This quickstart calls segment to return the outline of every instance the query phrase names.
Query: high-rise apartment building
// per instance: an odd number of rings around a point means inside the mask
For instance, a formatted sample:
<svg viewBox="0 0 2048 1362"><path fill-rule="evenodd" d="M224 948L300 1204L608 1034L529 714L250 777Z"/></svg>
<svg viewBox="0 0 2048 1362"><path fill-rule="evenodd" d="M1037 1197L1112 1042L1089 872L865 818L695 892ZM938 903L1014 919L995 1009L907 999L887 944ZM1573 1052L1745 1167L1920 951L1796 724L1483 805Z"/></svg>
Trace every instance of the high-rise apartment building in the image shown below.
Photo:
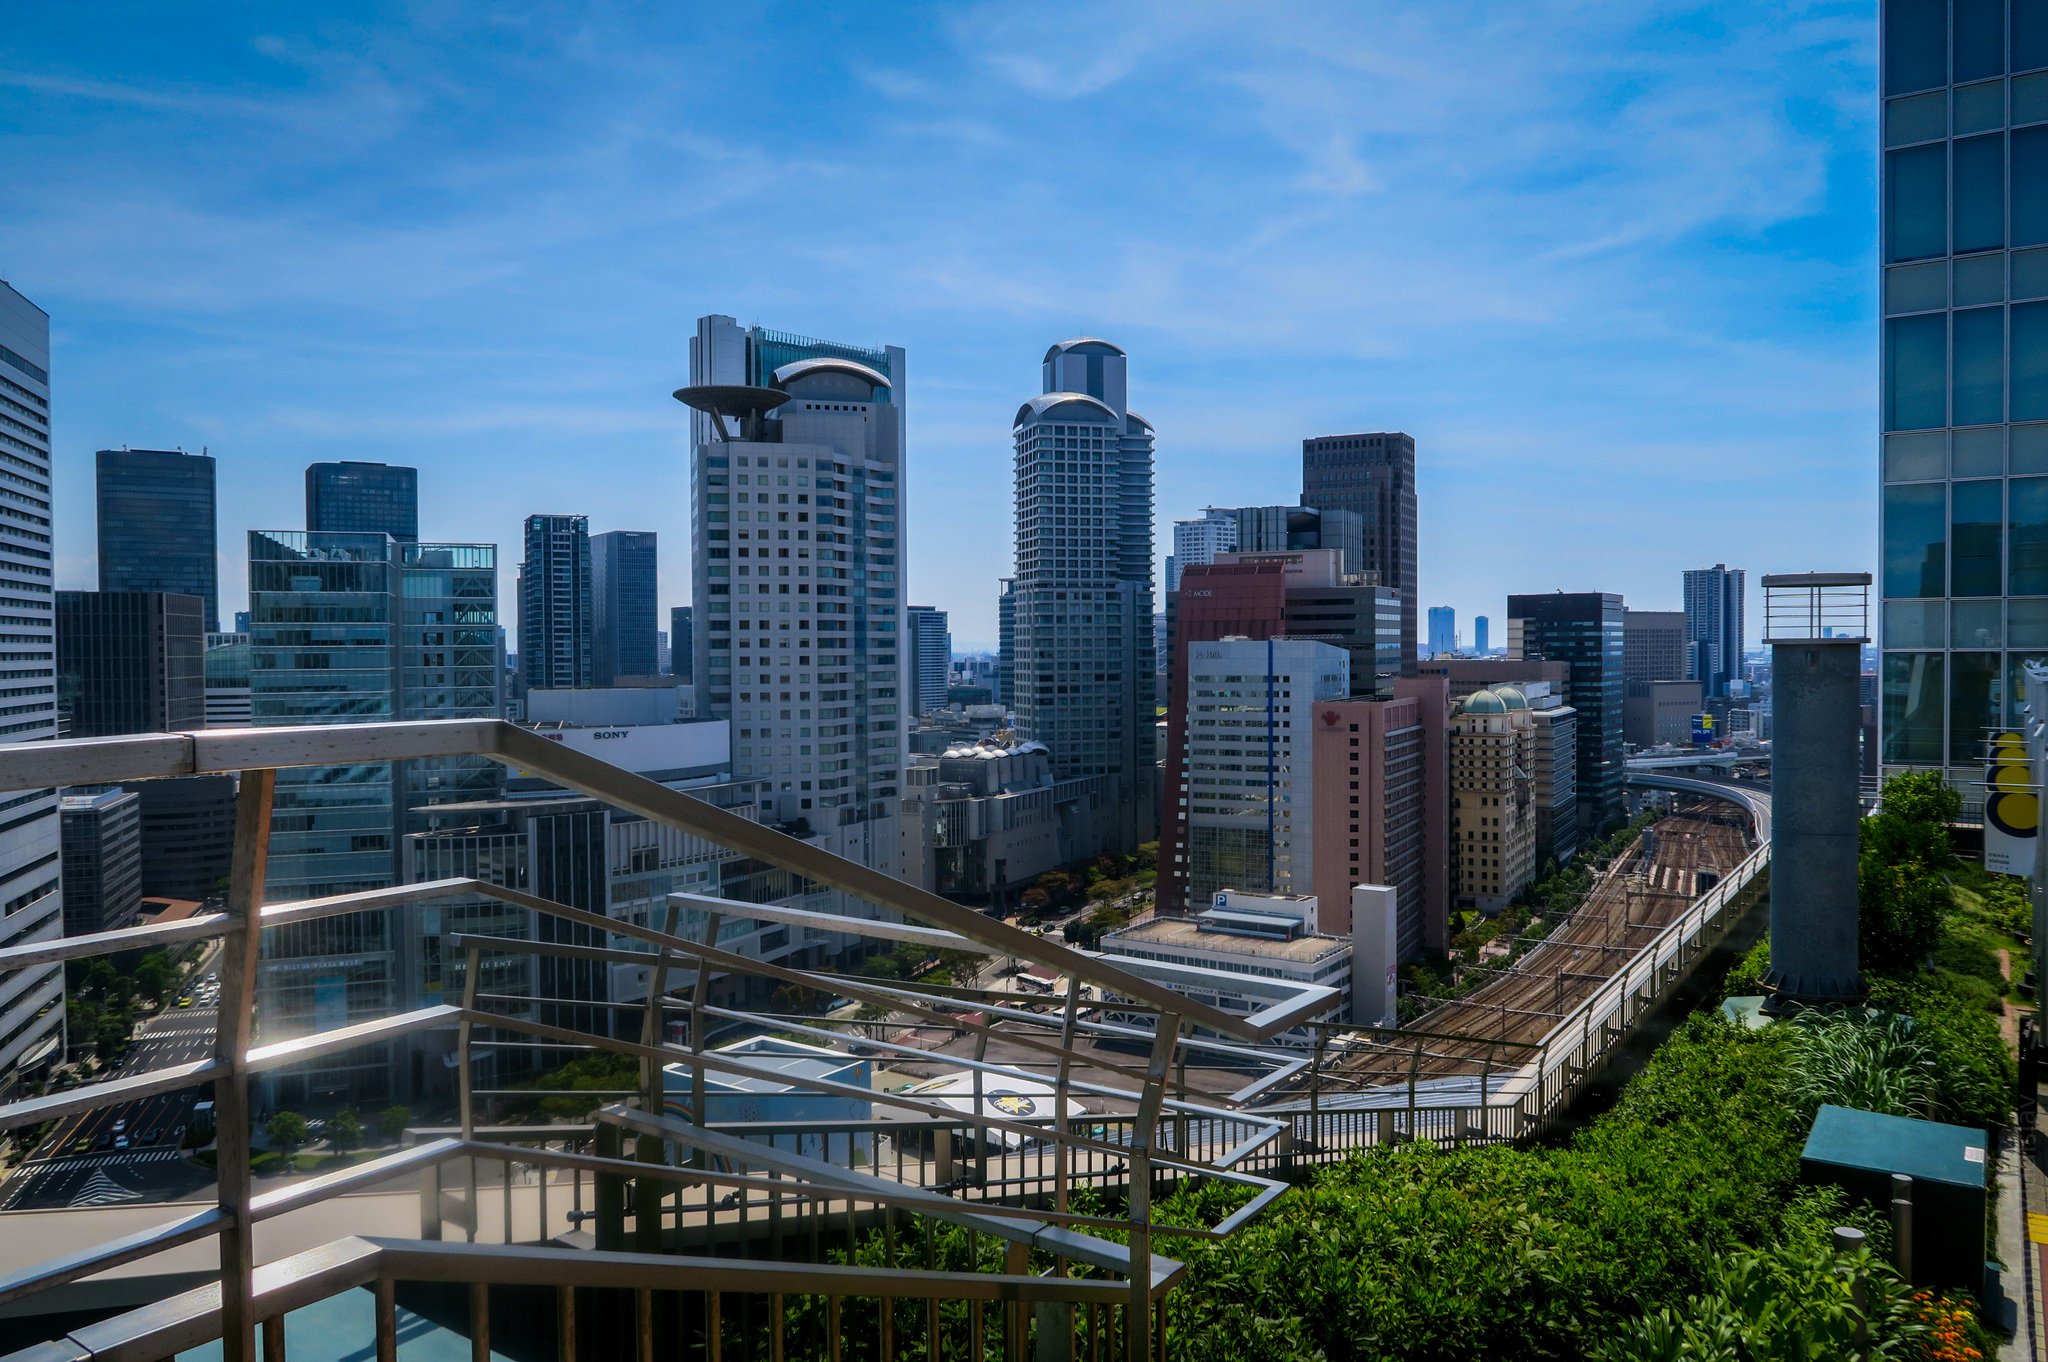
<svg viewBox="0 0 2048 1362"><path fill-rule="evenodd" d="M1166 560L1165 593L1178 591L1178 575L1187 568L1212 563L1217 553L1238 549L1239 520L1237 511L1229 508L1208 507L1201 518L1173 522L1174 553Z"/></svg>
<svg viewBox="0 0 2048 1362"><path fill-rule="evenodd" d="M1010 688L1004 693L1024 737L1047 744L1058 776L1104 775L1113 778L1134 821L1118 840L1131 846L1150 840L1156 791L1152 565L1153 439L1152 426L1127 406L1127 354L1104 340L1077 337L1051 346L1042 360L1042 394L1020 405L1013 423L1016 488L1016 570L1009 595L1012 635Z"/></svg>
<svg viewBox="0 0 2048 1362"><path fill-rule="evenodd" d="M922 714L947 704L948 675L951 667L951 646L948 613L924 606L907 606L905 637L908 655L905 665L909 681L909 714Z"/></svg>
<svg viewBox="0 0 2048 1362"><path fill-rule="evenodd" d="M1313 437L1303 440L1303 506L1355 512L1362 517L1365 562L1354 569L1379 573L1379 584L1399 591L1403 606L1403 675L1412 677L1417 656L1417 508L1413 438L1397 431Z"/></svg>
<svg viewBox="0 0 2048 1362"><path fill-rule="evenodd" d="M9 419L0 424L0 461L8 468L8 486L0 501L0 642L9 658L0 675L10 695L0 722L0 743L49 740L58 734L52 589L49 322L46 312L0 281L0 398ZM0 903L10 944L27 945L63 934L59 798L56 788L6 794L4 821L0 821ZM13 1098L24 1079L39 1075L61 1057L65 1014L62 962L24 968L0 980L0 1100Z"/></svg>
<svg viewBox="0 0 2048 1362"><path fill-rule="evenodd" d="M1907 767L1949 767L1958 786L1982 781L1985 730L2019 722L2021 659L2048 651L2048 249L2048 100L2048 26L2031 0L1996 3L1886 0L1880 6L1884 106L1881 124L1881 294L1886 319L1882 361L1882 675L1880 759L1886 774Z"/></svg>
<svg viewBox="0 0 2048 1362"><path fill-rule="evenodd" d="M736 730L733 773L770 819L838 828L844 855L894 871L898 852L893 821L900 801L906 755L903 731L909 684L904 649L905 351L851 346L741 325L727 315L700 317L690 351L691 386L676 395L693 408L693 509L694 675L698 716L728 718Z"/></svg>
<svg viewBox="0 0 2048 1362"><path fill-rule="evenodd" d="M996 668L996 702L1007 706L1014 704L1015 658L1015 579L1003 578L998 580L998 650Z"/></svg>
<svg viewBox="0 0 2048 1362"><path fill-rule="evenodd" d="M1728 695L1728 681L1741 679L1744 632L1744 607L1745 571L1718 564L1710 569L1684 571L1684 612L1692 670L1676 676L1702 681L1706 696L1719 697Z"/></svg>
<svg viewBox="0 0 2048 1362"><path fill-rule="evenodd" d="M1626 609L1624 615L1624 675L1630 681L1691 679L1691 660L1695 651L1690 646L1690 632L1687 614L1679 611L1653 611Z"/></svg>
<svg viewBox="0 0 2048 1362"><path fill-rule="evenodd" d="M203 604L197 596L161 592L56 592L58 704L70 738L194 730L206 726L205 702Z"/></svg>
<svg viewBox="0 0 2048 1362"><path fill-rule="evenodd" d="M142 858L140 795L130 791L113 789L65 795L61 801L64 935L77 936L132 927L141 906Z"/></svg>
<svg viewBox="0 0 2048 1362"><path fill-rule="evenodd" d="M198 596L204 603L205 631L219 631L215 459L171 450L98 450L96 460L98 583L102 592L156 591Z"/></svg>
<svg viewBox="0 0 2048 1362"><path fill-rule="evenodd" d="M1456 629L1454 608L1449 606L1435 606L1428 609L1428 639L1427 652L1433 657L1450 655L1456 651Z"/></svg>
<svg viewBox="0 0 2048 1362"><path fill-rule="evenodd" d="M612 531L590 537L594 685L609 686L620 676L649 676L659 674L656 654L657 598L657 536L654 532Z"/></svg>
<svg viewBox="0 0 2048 1362"><path fill-rule="evenodd" d="M518 655L524 681L529 688L575 688L596 685L591 539L585 515L532 515L524 526L524 557L519 574L520 605Z"/></svg>
<svg viewBox="0 0 2048 1362"><path fill-rule="evenodd" d="M1594 836L1623 815L1625 656L1624 605L1619 593L1557 593L1510 596L1508 604L1508 659L1564 662L1570 665L1570 703L1575 710L1577 757L1576 800L1582 841Z"/></svg>
<svg viewBox="0 0 2048 1362"><path fill-rule="evenodd" d="M672 674L682 683L693 682L694 634L693 606L677 606L670 609L669 644Z"/></svg>
<svg viewBox="0 0 2048 1362"><path fill-rule="evenodd" d="M306 528L313 532L385 533L404 543L418 540L418 480L415 468L368 462L343 461L311 464L305 472Z"/></svg>

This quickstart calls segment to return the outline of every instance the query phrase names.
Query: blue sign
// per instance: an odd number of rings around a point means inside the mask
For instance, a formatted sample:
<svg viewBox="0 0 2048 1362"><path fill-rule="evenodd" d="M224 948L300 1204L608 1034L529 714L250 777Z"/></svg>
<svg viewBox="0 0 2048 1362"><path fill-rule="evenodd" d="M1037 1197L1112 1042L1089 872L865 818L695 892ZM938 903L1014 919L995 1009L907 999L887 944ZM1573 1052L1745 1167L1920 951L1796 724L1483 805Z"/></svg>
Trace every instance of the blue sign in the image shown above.
<svg viewBox="0 0 2048 1362"><path fill-rule="evenodd" d="M1692 741L1696 744L1707 745L1715 741L1715 717L1710 713L1699 713L1692 717Z"/></svg>

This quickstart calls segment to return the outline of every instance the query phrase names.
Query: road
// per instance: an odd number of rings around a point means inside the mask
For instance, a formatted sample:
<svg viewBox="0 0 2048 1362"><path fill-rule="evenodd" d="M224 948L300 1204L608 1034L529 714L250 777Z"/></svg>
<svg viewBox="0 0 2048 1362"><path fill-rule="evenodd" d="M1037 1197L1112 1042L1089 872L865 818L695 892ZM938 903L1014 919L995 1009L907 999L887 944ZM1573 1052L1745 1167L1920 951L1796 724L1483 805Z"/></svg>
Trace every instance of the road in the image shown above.
<svg viewBox="0 0 2048 1362"><path fill-rule="evenodd" d="M211 1174L179 1158L178 1143L200 1094L191 1088L61 1120L31 1158L16 1168L0 1186L0 1210L41 1209L174 1199L212 1183ZM196 1004L183 1008L173 1007L139 1024L129 1049L113 1077L206 1058L212 1053L216 1026L216 1010ZM117 1124L134 1147L113 1149Z"/></svg>

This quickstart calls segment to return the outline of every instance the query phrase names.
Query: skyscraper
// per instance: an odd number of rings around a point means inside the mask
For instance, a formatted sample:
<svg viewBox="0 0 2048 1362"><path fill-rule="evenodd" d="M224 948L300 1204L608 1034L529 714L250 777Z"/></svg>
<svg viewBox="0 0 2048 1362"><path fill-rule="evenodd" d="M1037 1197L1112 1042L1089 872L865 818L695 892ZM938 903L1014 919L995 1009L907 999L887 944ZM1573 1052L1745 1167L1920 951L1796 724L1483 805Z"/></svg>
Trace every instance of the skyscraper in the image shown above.
<svg viewBox="0 0 2048 1362"><path fill-rule="evenodd" d="M305 474L307 530L315 532L382 532L404 543L418 539L418 506L417 469L369 462L344 461L311 464Z"/></svg>
<svg viewBox="0 0 2048 1362"><path fill-rule="evenodd" d="M1050 346L1042 362L1042 394L1022 404L1013 422L1016 486L1016 568L1011 604L1013 623L1012 694L1005 692L1024 737L1047 744L1058 775L1110 775L1125 792L1119 801L1139 818L1125 833L1132 845L1151 839L1155 762L1152 554L1153 431L1127 404L1127 357L1121 349L1100 339L1076 338Z"/></svg>
<svg viewBox="0 0 2048 1362"><path fill-rule="evenodd" d="M158 592L63 592L56 593L58 694L71 738L192 730L206 727L202 602L195 596Z"/></svg>
<svg viewBox="0 0 2048 1362"><path fill-rule="evenodd" d="M906 679L901 647L904 593L902 517L905 511L905 353L900 347L863 348L740 325L728 315L700 317L691 345L691 385L676 395L693 408L693 573L697 714L734 721L734 777L752 790L765 814L845 828L844 854L894 871L898 860L893 829L861 838L858 825L895 816L900 800ZM767 412L742 405L785 393L789 399Z"/></svg>
<svg viewBox="0 0 2048 1362"><path fill-rule="evenodd" d="M1744 571L1719 564L1710 569L1684 571L1684 609L1691 668L1687 676L1702 682L1706 696L1726 696L1729 680L1741 680L1744 633Z"/></svg>
<svg viewBox="0 0 2048 1362"><path fill-rule="evenodd" d="M122 929L134 925L142 894L142 853L139 794L116 788L66 794L61 801L64 935L75 936Z"/></svg>
<svg viewBox="0 0 2048 1362"><path fill-rule="evenodd" d="M208 455L156 450L100 450L96 455L97 531L99 589L104 592L157 591L198 596L204 602L205 631L219 631L215 480L215 460Z"/></svg>
<svg viewBox="0 0 2048 1362"><path fill-rule="evenodd" d="M7 631L9 665L0 674L15 695L0 728L0 743L46 740L56 736L55 648L52 606L49 327L47 313L0 281L0 393L9 416L0 433L0 460L8 464L11 488L0 504L0 627ZM9 795L10 808L0 829L0 899L11 944L27 945L62 935L59 792L48 789ZM20 1084L61 1058L64 1017L64 964L56 962L19 970L0 997L0 1101L15 1097Z"/></svg>
<svg viewBox="0 0 2048 1362"><path fill-rule="evenodd" d="M1455 609L1449 606L1436 606L1428 609L1428 652L1433 656L1447 655L1456 651Z"/></svg>
<svg viewBox="0 0 2048 1362"><path fill-rule="evenodd" d="M1597 836L1623 813L1624 658L1624 605L1619 593L1555 593L1511 596L1508 601L1508 656L1510 660L1545 660L1570 664L1570 701L1576 712L1577 777L1576 788L1580 828L1589 838Z"/></svg>
<svg viewBox="0 0 2048 1362"><path fill-rule="evenodd" d="M1212 564L1216 553L1238 549L1238 511L1229 508L1207 507L1201 519L1176 521L1173 528L1174 552L1167 560L1164 591L1171 593L1178 590L1178 575L1189 567Z"/></svg>
<svg viewBox="0 0 2048 1362"><path fill-rule="evenodd" d="M921 714L942 707L947 703L947 678L952 664L948 613L924 606L908 606L906 618L906 639L909 655L905 663L910 682L910 713Z"/></svg>
<svg viewBox="0 0 2048 1362"><path fill-rule="evenodd" d="M525 520L524 558L519 571L520 606L518 656L526 686L533 688L575 688L595 685L592 559L587 517L572 515L534 515Z"/></svg>
<svg viewBox="0 0 2048 1362"><path fill-rule="evenodd" d="M657 609L657 544L654 532L614 531L590 536L591 585L594 655L592 685L609 686L619 677L657 675L656 643Z"/></svg>
<svg viewBox="0 0 2048 1362"><path fill-rule="evenodd" d="M672 674L680 681L688 683L694 680L693 662L694 654L694 629L693 606L679 606L670 608L670 650Z"/></svg>
<svg viewBox="0 0 2048 1362"><path fill-rule="evenodd" d="M1685 612L1627 609L1624 618L1624 672L1627 680L1640 681L1692 679L1691 660L1697 651L1690 644L1689 619Z"/></svg>
<svg viewBox="0 0 2048 1362"><path fill-rule="evenodd" d="M1483 658L1489 651L1489 619L1485 616L1477 616L1474 620L1474 654Z"/></svg>
<svg viewBox="0 0 2048 1362"><path fill-rule="evenodd" d="M1353 511L1362 516L1365 560L1361 569L1380 573L1379 583L1400 592L1404 614L1403 675L1412 677L1417 656L1417 510L1413 437L1395 431L1314 437L1303 440L1303 506Z"/></svg>
<svg viewBox="0 0 2048 1362"><path fill-rule="evenodd" d="M2048 649L2048 476L2048 334L2048 251L2029 249L2048 244L2048 110L2040 101L2041 76L2020 74L2048 66L2048 28L2031 2L2002 5L1976 2L1948 6L1924 0L1884 0L1880 7L1885 105L1881 122L1882 299L1886 318L1881 370L1883 431L1881 760L1886 774L1904 767L1983 767L1985 729L2018 721L2020 661Z"/></svg>
<svg viewBox="0 0 2048 1362"><path fill-rule="evenodd" d="M1321 509L1310 505L1244 507L1231 512L1237 523L1237 550L1242 551L1268 551L1332 549L1342 554L1339 571L1350 575L1379 570L1367 568L1364 546L1364 517L1357 511L1346 508ZM1376 584L1388 585L1383 579Z"/></svg>

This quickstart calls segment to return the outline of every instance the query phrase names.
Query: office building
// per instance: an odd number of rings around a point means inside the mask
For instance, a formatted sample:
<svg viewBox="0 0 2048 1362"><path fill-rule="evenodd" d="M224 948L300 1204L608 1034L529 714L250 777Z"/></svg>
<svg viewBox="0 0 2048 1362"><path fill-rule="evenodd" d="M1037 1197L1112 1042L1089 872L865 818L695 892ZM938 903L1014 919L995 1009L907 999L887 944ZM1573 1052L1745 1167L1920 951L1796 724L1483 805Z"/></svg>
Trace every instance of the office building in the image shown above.
<svg viewBox="0 0 2048 1362"><path fill-rule="evenodd" d="M585 515L534 515L527 518L524 529L525 558L519 572L520 609L518 655L526 687L571 687L596 685L591 542Z"/></svg>
<svg viewBox="0 0 2048 1362"><path fill-rule="evenodd" d="M1513 687L1476 691L1463 701L1452 723L1450 743L1451 818L1457 907L1476 908L1490 915L1505 907L1532 882L1538 865L1537 812L1530 772L1536 766L1535 725L1525 697Z"/></svg>
<svg viewBox="0 0 2048 1362"><path fill-rule="evenodd" d="M1239 520L1237 511L1229 508L1207 507L1201 518L1173 522L1174 553L1166 559L1165 593L1170 594L1178 589L1179 574L1187 568L1212 563L1217 553L1238 549Z"/></svg>
<svg viewBox="0 0 2048 1362"><path fill-rule="evenodd" d="M51 523L49 321L47 314L4 282L0 282L0 395L9 419L0 426L0 461L9 469L9 489L0 502L0 642L9 650L0 677L11 694L0 722L0 743L47 740L57 736ZM0 899L10 944L28 945L63 933L59 797L56 788L8 794L0 827ZM64 964L55 962L16 971L0 990L0 1101L16 1097L21 1082L44 1073L62 1055L64 1018Z"/></svg>
<svg viewBox="0 0 2048 1362"><path fill-rule="evenodd" d="M1436 606L1428 610L1428 654L1433 657L1441 657L1453 654L1457 651L1457 642L1454 607Z"/></svg>
<svg viewBox="0 0 2048 1362"><path fill-rule="evenodd" d="M1624 613L1624 676L1631 681L1693 679L1690 638L1687 614L1677 611L1650 611L1627 609Z"/></svg>
<svg viewBox="0 0 2048 1362"><path fill-rule="evenodd" d="M1508 606L1508 660L1565 662L1570 666L1569 702L1575 711L1577 758L1576 799L1581 840L1593 838L1623 816L1624 604L1618 593L1559 593L1510 596Z"/></svg>
<svg viewBox="0 0 2048 1362"><path fill-rule="evenodd" d="M1014 578L1000 578L998 582L998 646L995 681L995 701L1006 706L1011 705L1014 694L1015 668L1015 616L1016 584Z"/></svg>
<svg viewBox="0 0 2048 1362"><path fill-rule="evenodd" d="M737 731L733 773L771 822L806 818L814 828L833 829L843 855L894 872L898 848L894 823L906 755L907 655L903 647L906 357L900 347L862 348L739 325L730 316L700 317L691 345L691 385L677 395L693 408L693 514L694 668L698 715L732 719ZM772 414L732 405L738 388L789 395Z"/></svg>
<svg viewBox="0 0 2048 1362"><path fill-rule="evenodd" d="M1326 1015L1336 1019L1349 1016L1353 948L1349 938L1318 932L1312 920L1317 900L1299 895L1225 893L1188 916L1158 917L1103 935L1098 948L1123 969L1239 1013L1255 1012L1296 996L1304 984L1337 989L1343 1001ZM1128 1025L1157 1026L1156 1014L1118 1012L1111 994L1109 1018ZM1288 1045L1313 1044L1314 1032L1305 1027L1282 1032L1269 1043Z"/></svg>
<svg viewBox="0 0 2048 1362"><path fill-rule="evenodd" d="M695 652L693 606L680 606L669 609L669 627L670 671L679 681L690 682L694 681L693 660Z"/></svg>
<svg viewBox="0 0 2048 1362"><path fill-rule="evenodd" d="M197 596L160 592L61 592L56 593L58 697L68 736L78 738L192 730L206 726L205 702L203 604Z"/></svg>
<svg viewBox="0 0 2048 1362"><path fill-rule="evenodd" d="M1362 517L1365 560L1360 570L1379 573L1378 583L1399 592L1403 605L1403 675L1412 675L1417 655L1417 509L1413 438L1397 431L1313 437L1303 440L1303 506L1355 512Z"/></svg>
<svg viewBox="0 0 2048 1362"><path fill-rule="evenodd" d="M903 879L946 896L965 895L1007 906L1033 876L1114 850L1120 822L1108 776L1054 777L1051 756L1041 744L1026 741L1009 747L992 738L1003 717L995 707L967 706L945 713L944 732L921 728L918 737L951 739L934 751L928 746L911 758L902 813Z"/></svg>
<svg viewBox="0 0 2048 1362"><path fill-rule="evenodd" d="M1718 564L1710 569L1684 571L1684 613L1693 670L1678 675L1702 681L1707 697L1726 697L1729 681L1741 679L1744 632L1744 603L1745 571Z"/></svg>
<svg viewBox="0 0 2048 1362"><path fill-rule="evenodd" d="M1446 659L1422 662L1417 669L1422 677L1441 676L1447 681L1449 701L1455 706L1476 691L1511 686L1527 699L1535 726L1535 767L1529 772L1534 785L1539 869L1547 857L1561 865L1570 861L1578 846L1577 791L1577 711L1569 704L1571 665L1565 662L1495 659Z"/></svg>
<svg viewBox="0 0 2048 1362"><path fill-rule="evenodd" d="M1042 362L1042 393L1019 406L1013 425L1016 479L1016 572L1009 589L1011 675L1004 691L1022 737L1048 745L1059 778L1105 774L1123 791L1119 801L1133 816L1119 850L1151 840L1156 786L1152 563L1153 431L1127 404L1128 361L1124 351L1100 339L1076 338L1049 347Z"/></svg>
<svg viewBox="0 0 2048 1362"><path fill-rule="evenodd" d="M248 611L237 611L234 616L234 628L233 632L246 638L249 628L250 616Z"/></svg>
<svg viewBox="0 0 2048 1362"><path fill-rule="evenodd" d="M305 472L306 528L310 532L384 533L403 543L418 540L418 481L416 468L377 463L348 461L314 463Z"/></svg>
<svg viewBox="0 0 2048 1362"><path fill-rule="evenodd" d="M1400 607L1397 593L1372 583L1371 574L1343 572L1341 551L1333 549L1304 549L1280 552L1235 551L1218 554L1212 569L1252 563L1270 563L1280 565L1281 633L1292 639L1324 642L1345 649L1350 656L1351 696L1391 698L1393 682L1400 676ZM1169 621L1178 610L1177 592L1170 600ZM1202 579L1213 583L1214 573Z"/></svg>
<svg viewBox="0 0 2048 1362"><path fill-rule="evenodd" d="M919 715L947 704L947 680L951 665L951 646L947 612L924 606L907 606L905 632L907 655L905 666L908 681L909 715Z"/></svg>
<svg viewBox="0 0 2048 1362"><path fill-rule="evenodd" d="M661 674L657 654L657 536L652 532L616 531L590 536L593 653L593 685L610 686L621 676L651 676Z"/></svg>
<svg viewBox="0 0 2048 1362"><path fill-rule="evenodd" d="M1688 745L1692 742L1694 716L1702 713L1703 683L1696 680L1642 680L1628 679L1624 702L1624 739L1628 743L1642 749L1663 744Z"/></svg>
<svg viewBox="0 0 2048 1362"><path fill-rule="evenodd" d="M101 592L155 591L198 596L204 603L205 631L219 631L215 459L171 450L98 450L96 460L98 584Z"/></svg>
<svg viewBox="0 0 2048 1362"><path fill-rule="evenodd" d="M1184 648L1187 701L1179 733L1169 714L1169 748L1180 760L1169 781L1179 791L1170 810L1175 824L1163 847L1161 911L1192 913L1220 890L1237 889L1285 894L1310 893L1317 834L1312 776L1311 719L1321 703L1349 698L1349 654L1327 644L1270 637L1187 643Z"/></svg>
<svg viewBox="0 0 2048 1362"><path fill-rule="evenodd" d="M251 531L250 546L252 721L256 726L498 716L496 546L401 543L383 532ZM266 894L274 902L384 887L400 881L397 847L404 834L423 826L433 806L499 797L504 789L504 767L483 757L443 757L413 761L286 769L278 773ZM419 908L353 914L267 933L258 981L260 1026L268 1039L283 1039L344 1019L352 1023L396 1011L406 951ZM302 1085L311 1096L380 1101L391 1092L393 1053L389 1043L322 1059L275 1082Z"/></svg>
<svg viewBox="0 0 2048 1362"><path fill-rule="evenodd" d="M126 787L139 798L142 896L201 902L224 895L231 870L233 833L238 783L233 775L200 775L138 782Z"/></svg>
<svg viewBox="0 0 2048 1362"><path fill-rule="evenodd" d="M209 634L203 660L205 719L207 728L244 727L252 724L249 633ZM246 623L246 611L237 617Z"/></svg>
<svg viewBox="0 0 2048 1362"><path fill-rule="evenodd" d="M133 925L141 905L142 854L139 795L119 789L65 794L60 801L62 853L64 935L77 936L120 929Z"/></svg>
<svg viewBox="0 0 2048 1362"><path fill-rule="evenodd" d="M1477 616L1474 620L1474 641L1473 650L1476 656L1483 658L1488 654L1490 648L1489 637L1489 619L1485 616Z"/></svg>
<svg viewBox="0 0 2048 1362"><path fill-rule="evenodd" d="M1321 509L1307 505L1246 507L1231 512L1237 523L1237 551L1335 550L1341 555L1337 571L1346 574L1373 574L1366 579L1380 584L1378 570L1367 568L1364 544L1364 516L1351 509Z"/></svg>
<svg viewBox="0 0 2048 1362"><path fill-rule="evenodd" d="M1309 749L1314 812L1310 889L1319 900L1318 931L1348 938L1354 935L1351 889L1363 883L1395 889L1395 947L1398 960L1447 949L1449 938L1449 703L1446 683L1440 676L1396 679L1389 699L1353 699L1316 704L1310 712L1313 736Z"/></svg>

